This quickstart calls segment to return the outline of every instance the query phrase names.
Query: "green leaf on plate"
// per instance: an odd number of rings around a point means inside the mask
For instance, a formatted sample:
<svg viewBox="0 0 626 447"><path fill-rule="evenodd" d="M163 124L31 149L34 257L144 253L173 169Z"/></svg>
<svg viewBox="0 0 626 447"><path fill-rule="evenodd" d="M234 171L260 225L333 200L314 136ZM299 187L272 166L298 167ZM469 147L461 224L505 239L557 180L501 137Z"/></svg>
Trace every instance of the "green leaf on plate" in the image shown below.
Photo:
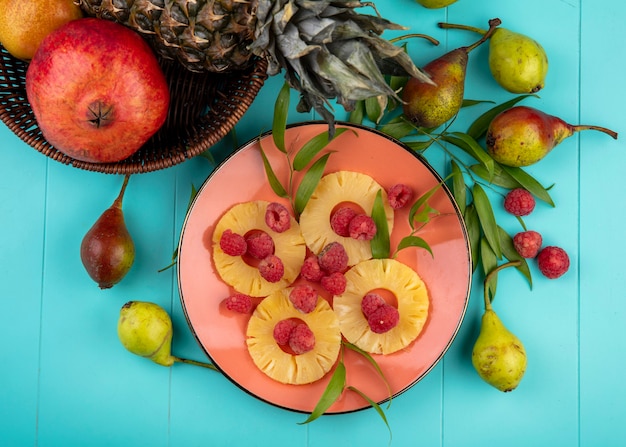
<svg viewBox="0 0 626 447"><path fill-rule="evenodd" d="M480 243L480 254L481 262L483 269L485 277L496 267L498 262L493 250L488 242L485 237L482 237ZM495 297L497 284L497 275L494 275L485 285L485 287L488 287L491 297Z"/></svg>
<svg viewBox="0 0 626 447"><path fill-rule="evenodd" d="M514 247L513 240L511 236L502 228L499 225L498 227L500 242L504 256L510 261L520 261L520 265L516 266L516 269L522 273L522 274L527 280L531 289L532 289L532 277L527 260L520 255Z"/></svg>
<svg viewBox="0 0 626 447"><path fill-rule="evenodd" d="M475 183L473 186L472 190L474 201L480 224L486 239L489 243L497 259L502 259L502 251L500 246L498 230L494 213L487 195L481 186Z"/></svg>
<svg viewBox="0 0 626 447"><path fill-rule="evenodd" d="M390 435L390 443L391 441L392 431L384 412L380 406L370 398L362 392L353 386L348 386L347 389L355 392L363 398L374 408L381 418L387 427L389 431Z"/></svg>
<svg viewBox="0 0 626 447"><path fill-rule="evenodd" d="M311 414L309 416L305 421L297 423L302 426L315 420L325 413L328 408L340 397L344 390L346 383L346 369L343 362L339 360L327 386Z"/></svg>
<svg viewBox="0 0 626 447"><path fill-rule="evenodd" d="M554 207L555 205L547 189L542 186L537 180L521 168L515 167L502 166L503 170L514 179L522 186L538 198L543 201Z"/></svg>
<svg viewBox="0 0 626 447"><path fill-rule="evenodd" d="M361 355L371 364L372 364L375 369L382 379L386 386L389 394L389 403L388 408L391 403L392 397L392 393L391 388L389 383L384 375L382 370L374 358L367 352L355 345L346 341L342 341L343 345Z"/></svg>
<svg viewBox="0 0 626 447"><path fill-rule="evenodd" d="M297 216L301 214L318 184L323 174L328 159L331 154L330 153L326 153L313 163L304 175L296 193L294 204L294 210Z"/></svg>
<svg viewBox="0 0 626 447"><path fill-rule="evenodd" d="M371 249L373 258L378 259L388 258L390 254L390 240L388 224L382 198L382 192L380 189L376 195L372 209L371 216L375 223L377 230L375 236L370 242Z"/></svg>
<svg viewBox="0 0 626 447"><path fill-rule="evenodd" d="M319 152L327 146L329 142L335 139L349 129L346 128L337 128L332 139L329 140L329 132L327 131L321 133L315 136L305 143L296 154L293 160L293 166L294 170L299 171L303 170Z"/></svg>
<svg viewBox="0 0 626 447"><path fill-rule="evenodd" d="M433 251L427 241L420 237L412 235L402 238L397 247L397 251L407 248L412 247L424 248L430 253L433 258L434 256Z"/></svg>
<svg viewBox="0 0 626 447"><path fill-rule="evenodd" d="M481 235L481 227L474 203L470 203L466 208L466 210L463 216L468 236L472 258L472 271L475 271L478 265L479 257L479 247Z"/></svg>
<svg viewBox="0 0 626 447"><path fill-rule="evenodd" d="M412 230L415 230L415 221L422 223L428 220L423 216L429 216L431 212L437 213L437 210L429 206L427 202L433 195L437 190L441 188L443 182L445 182L447 178L446 178L428 191L418 198L409 211L409 224ZM422 212L426 209L426 213Z"/></svg>
<svg viewBox="0 0 626 447"><path fill-rule="evenodd" d="M268 181L272 189L278 196L284 198L289 196L287 192L275 174L269 161L259 141L260 149L264 167Z"/></svg>
<svg viewBox="0 0 626 447"><path fill-rule="evenodd" d="M510 108L522 100L530 96L539 97L536 95L521 95L490 109L477 118L470 126L467 131L468 135L477 140L483 136L484 136L491 122L496 115L509 108Z"/></svg>
<svg viewBox="0 0 626 447"><path fill-rule="evenodd" d="M286 153L285 143L284 139L288 114L290 99L290 85L285 81L276 99L274 110L272 130L273 140L276 146L281 152Z"/></svg>
<svg viewBox="0 0 626 447"><path fill-rule="evenodd" d="M450 165L451 165L452 183L452 190L453 196L459 208L461 215L465 214L466 202L467 202L466 185L464 179L463 174L457 163L453 160L451 160Z"/></svg>

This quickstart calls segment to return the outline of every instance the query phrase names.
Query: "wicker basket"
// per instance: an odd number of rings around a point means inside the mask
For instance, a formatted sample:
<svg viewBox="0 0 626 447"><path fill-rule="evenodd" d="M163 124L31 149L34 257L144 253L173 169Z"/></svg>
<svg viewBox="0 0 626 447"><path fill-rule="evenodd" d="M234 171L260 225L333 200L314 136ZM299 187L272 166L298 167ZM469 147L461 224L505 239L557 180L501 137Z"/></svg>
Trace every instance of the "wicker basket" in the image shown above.
<svg viewBox="0 0 626 447"><path fill-rule="evenodd" d="M45 140L38 126L26 96L25 85L26 63L13 57L0 45L0 118L18 137L43 154L62 163L86 170L114 174L129 174L149 172L174 166L203 152L227 135L247 110L266 80L267 61L259 58L249 70L240 73L225 75L192 73L176 62L160 61L169 84L171 97L170 110L165 124L140 150L127 159L116 163L93 163L76 160L60 152Z"/></svg>

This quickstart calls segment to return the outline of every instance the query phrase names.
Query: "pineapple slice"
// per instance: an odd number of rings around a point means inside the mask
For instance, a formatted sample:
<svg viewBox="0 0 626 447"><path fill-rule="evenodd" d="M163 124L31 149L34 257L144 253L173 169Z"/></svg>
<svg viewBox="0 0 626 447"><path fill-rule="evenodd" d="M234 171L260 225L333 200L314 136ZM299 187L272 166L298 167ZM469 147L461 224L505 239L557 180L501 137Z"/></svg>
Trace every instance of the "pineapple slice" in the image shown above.
<svg viewBox="0 0 626 447"><path fill-rule="evenodd" d="M337 360L341 344L341 334L337 317L325 299L318 297L316 308L311 313L303 313L296 309L289 299L290 287L273 293L262 300L255 310L249 321L247 329L247 344L249 352L256 366L272 379L287 384L304 384L311 383L320 379L330 370ZM298 355L293 355L283 350L276 342L273 335L274 326L280 321L292 318L303 320L315 335L315 346L311 351Z"/></svg>
<svg viewBox="0 0 626 447"><path fill-rule="evenodd" d="M251 201L235 205L224 214L216 225L213 234L213 257L216 269L222 279L237 291L255 297L261 297L266 296L291 284L297 277L303 264L306 253L306 247L298 224L295 219L291 217L291 225L289 229L281 233L275 232L269 228L265 222L265 212L269 202L263 201ZM274 254L282 260L284 267L284 276L277 282L269 282L260 275L258 268L247 263L239 256L231 256L224 253L220 247L219 241L223 232L228 229L243 236L253 230L263 230L273 238L275 249Z"/></svg>
<svg viewBox="0 0 626 447"><path fill-rule="evenodd" d="M335 297L333 302L334 310L338 317L341 331L349 342L370 353L379 354L390 354L406 347L415 340L422 330L428 316L429 300L427 289L424 283L415 271L398 261L391 259L372 259L358 264L346 272L347 285L344 294ZM397 325L387 332L380 334L374 333L370 328L366 319L361 310L361 300L369 292L376 289L386 289L393 293L397 300L400 319Z"/></svg>
<svg viewBox="0 0 626 447"><path fill-rule="evenodd" d="M346 171L339 171L323 176L302 213L300 219L301 231L307 245L312 252L317 254L327 245L332 242L338 242L342 244L348 254L348 265L354 265L372 257L370 242L341 236L334 232L330 223L332 212L339 204L349 202L359 205L365 213L370 214L378 191L382 191L383 203L390 233L393 229L394 215L393 210L389 204L385 189L369 176L361 173Z"/></svg>

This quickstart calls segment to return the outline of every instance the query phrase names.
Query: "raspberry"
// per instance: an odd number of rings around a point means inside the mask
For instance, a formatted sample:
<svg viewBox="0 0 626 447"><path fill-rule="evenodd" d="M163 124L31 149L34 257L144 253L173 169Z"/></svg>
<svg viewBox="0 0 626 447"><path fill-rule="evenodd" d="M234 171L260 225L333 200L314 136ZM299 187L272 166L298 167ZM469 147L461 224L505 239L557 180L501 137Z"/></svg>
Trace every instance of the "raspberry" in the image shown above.
<svg viewBox="0 0 626 447"><path fill-rule="evenodd" d="M403 207L412 200L413 196L413 192L411 188L404 184L396 184L389 189L388 194L388 199L390 206L394 209L398 209Z"/></svg>
<svg viewBox="0 0 626 447"><path fill-rule="evenodd" d="M222 251L228 255L233 256L240 256L246 253L247 245L244 237L236 233L233 233L230 229L226 229L222 234L220 238L219 244Z"/></svg>
<svg viewBox="0 0 626 447"><path fill-rule="evenodd" d="M265 221L268 226L274 231L280 233L284 232L290 228L291 221L289 212L287 208L281 204L276 202L273 202L268 204L265 215Z"/></svg>
<svg viewBox="0 0 626 447"><path fill-rule="evenodd" d="M317 289L307 284L303 284L294 287L289 294L289 299L296 309L304 313L310 313L316 308L318 297Z"/></svg>
<svg viewBox="0 0 626 447"><path fill-rule="evenodd" d="M245 239L247 246L247 253L251 256L257 259L262 259L274 253L274 242L271 236L262 230L252 232L245 237Z"/></svg>
<svg viewBox="0 0 626 447"><path fill-rule="evenodd" d="M516 250L522 257L527 258L534 258L540 250L542 242L542 237L539 233L535 231L530 230L528 231L520 232L516 234L513 238L513 243Z"/></svg>
<svg viewBox="0 0 626 447"><path fill-rule="evenodd" d="M372 218L364 214L359 214L352 219L349 224L349 233L351 238L358 240L364 241L368 241L372 239L376 235L377 229L376 225Z"/></svg>
<svg viewBox="0 0 626 447"><path fill-rule="evenodd" d="M399 313L396 308L388 304L384 304L374 311L368 318L368 323L372 332L379 334L385 333L395 327L399 321Z"/></svg>
<svg viewBox="0 0 626 447"><path fill-rule="evenodd" d="M332 214L330 222L331 227L335 233L339 235L339 236L348 237L350 236L349 226L350 222L357 214L355 210L349 207L340 207Z"/></svg>
<svg viewBox="0 0 626 447"><path fill-rule="evenodd" d="M274 283L280 281L284 273L284 266L280 258L274 255L268 255L259 262L258 268L260 273L263 278L269 282Z"/></svg>
<svg viewBox="0 0 626 447"><path fill-rule="evenodd" d="M504 209L515 216L525 216L531 213L535 206L535 200L530 192L522 188L517 188L510 191L506 196L504 202Z"/></svg>
<svg viewBox="0 0 626 447"><path fill-rule="evenodd" d="M376 310L380 307L386 304L385 300L379 294L375 293L367 293L363 298L361 302L361 309L365 317L368 318Z"/></svg>
<svg viewBox="0 0 626 447"><path fill-rule="evenodd" d="M224 299L225 305L228 310L240 313L250 313L254 306L251 297L247 295L240 293L236 293Z"/></svg>
<svg viewBox="0 0 626 447"><path fill-rule="evenodd" d="M296 355L305 353L310 351L314 348L315 344L315 338L314 334L311 330L306 323L298 323L291 333L289 339L289 346Z"/></svg>
<svg viewBox="0 0 626 447"><path fill-rule="evenodd" d="M324 274L320 267L318 260L318 257L314 255L309 255L304 261L300 273L302 277L308 281L315 282L319 282Z"/></svg>
<svg viewBox="0 0 626 447"><path fill-rule="evenodd" d="M341 272L347 268L348 256L343 245L337 242L331 242L323 248L318 257L318 261L321 269L328 273Z"/></svg>
<svg viewBox="0 0 626 447"><path fill-rule="evenodd" d="M274 340L280 345L286 345L289 343L289 339L293 330L298 324L295 320L291 319L285 319L280 321L274 326L273 333Z"/></svg>
<svg viewBox="0 0 626 447"><path fill-rule="evenodd" d="M566 273L569 267L570 263L568 255L562 248L554 246L547 246L541 250L537 256L537 260L539 269L543 275L550 279L554 279L559 277Z"/></svg>
<svg viewBox="0 0 626 447"><path fill-rule="evenodd" d="M340 272L335 272L321 278L321 284L324 289L328 292L333 295L341 295L346 290L347 281L344 275Z"/></svg>

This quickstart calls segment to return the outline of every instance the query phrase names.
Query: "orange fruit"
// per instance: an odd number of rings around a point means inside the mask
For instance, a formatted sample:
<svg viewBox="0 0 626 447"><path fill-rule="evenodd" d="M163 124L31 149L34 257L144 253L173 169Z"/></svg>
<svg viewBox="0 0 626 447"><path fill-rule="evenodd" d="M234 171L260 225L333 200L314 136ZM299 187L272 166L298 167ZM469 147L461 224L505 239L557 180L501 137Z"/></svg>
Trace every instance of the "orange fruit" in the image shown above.
<svg viewBox="0 0 626 447"><path fill-rule="evenodd" d="M0 0L0 42L11 55L19 59L28 60L32 58L43 39L50 33L71 20L77 19L83 16L81 9L73 0Z"/></svg>

